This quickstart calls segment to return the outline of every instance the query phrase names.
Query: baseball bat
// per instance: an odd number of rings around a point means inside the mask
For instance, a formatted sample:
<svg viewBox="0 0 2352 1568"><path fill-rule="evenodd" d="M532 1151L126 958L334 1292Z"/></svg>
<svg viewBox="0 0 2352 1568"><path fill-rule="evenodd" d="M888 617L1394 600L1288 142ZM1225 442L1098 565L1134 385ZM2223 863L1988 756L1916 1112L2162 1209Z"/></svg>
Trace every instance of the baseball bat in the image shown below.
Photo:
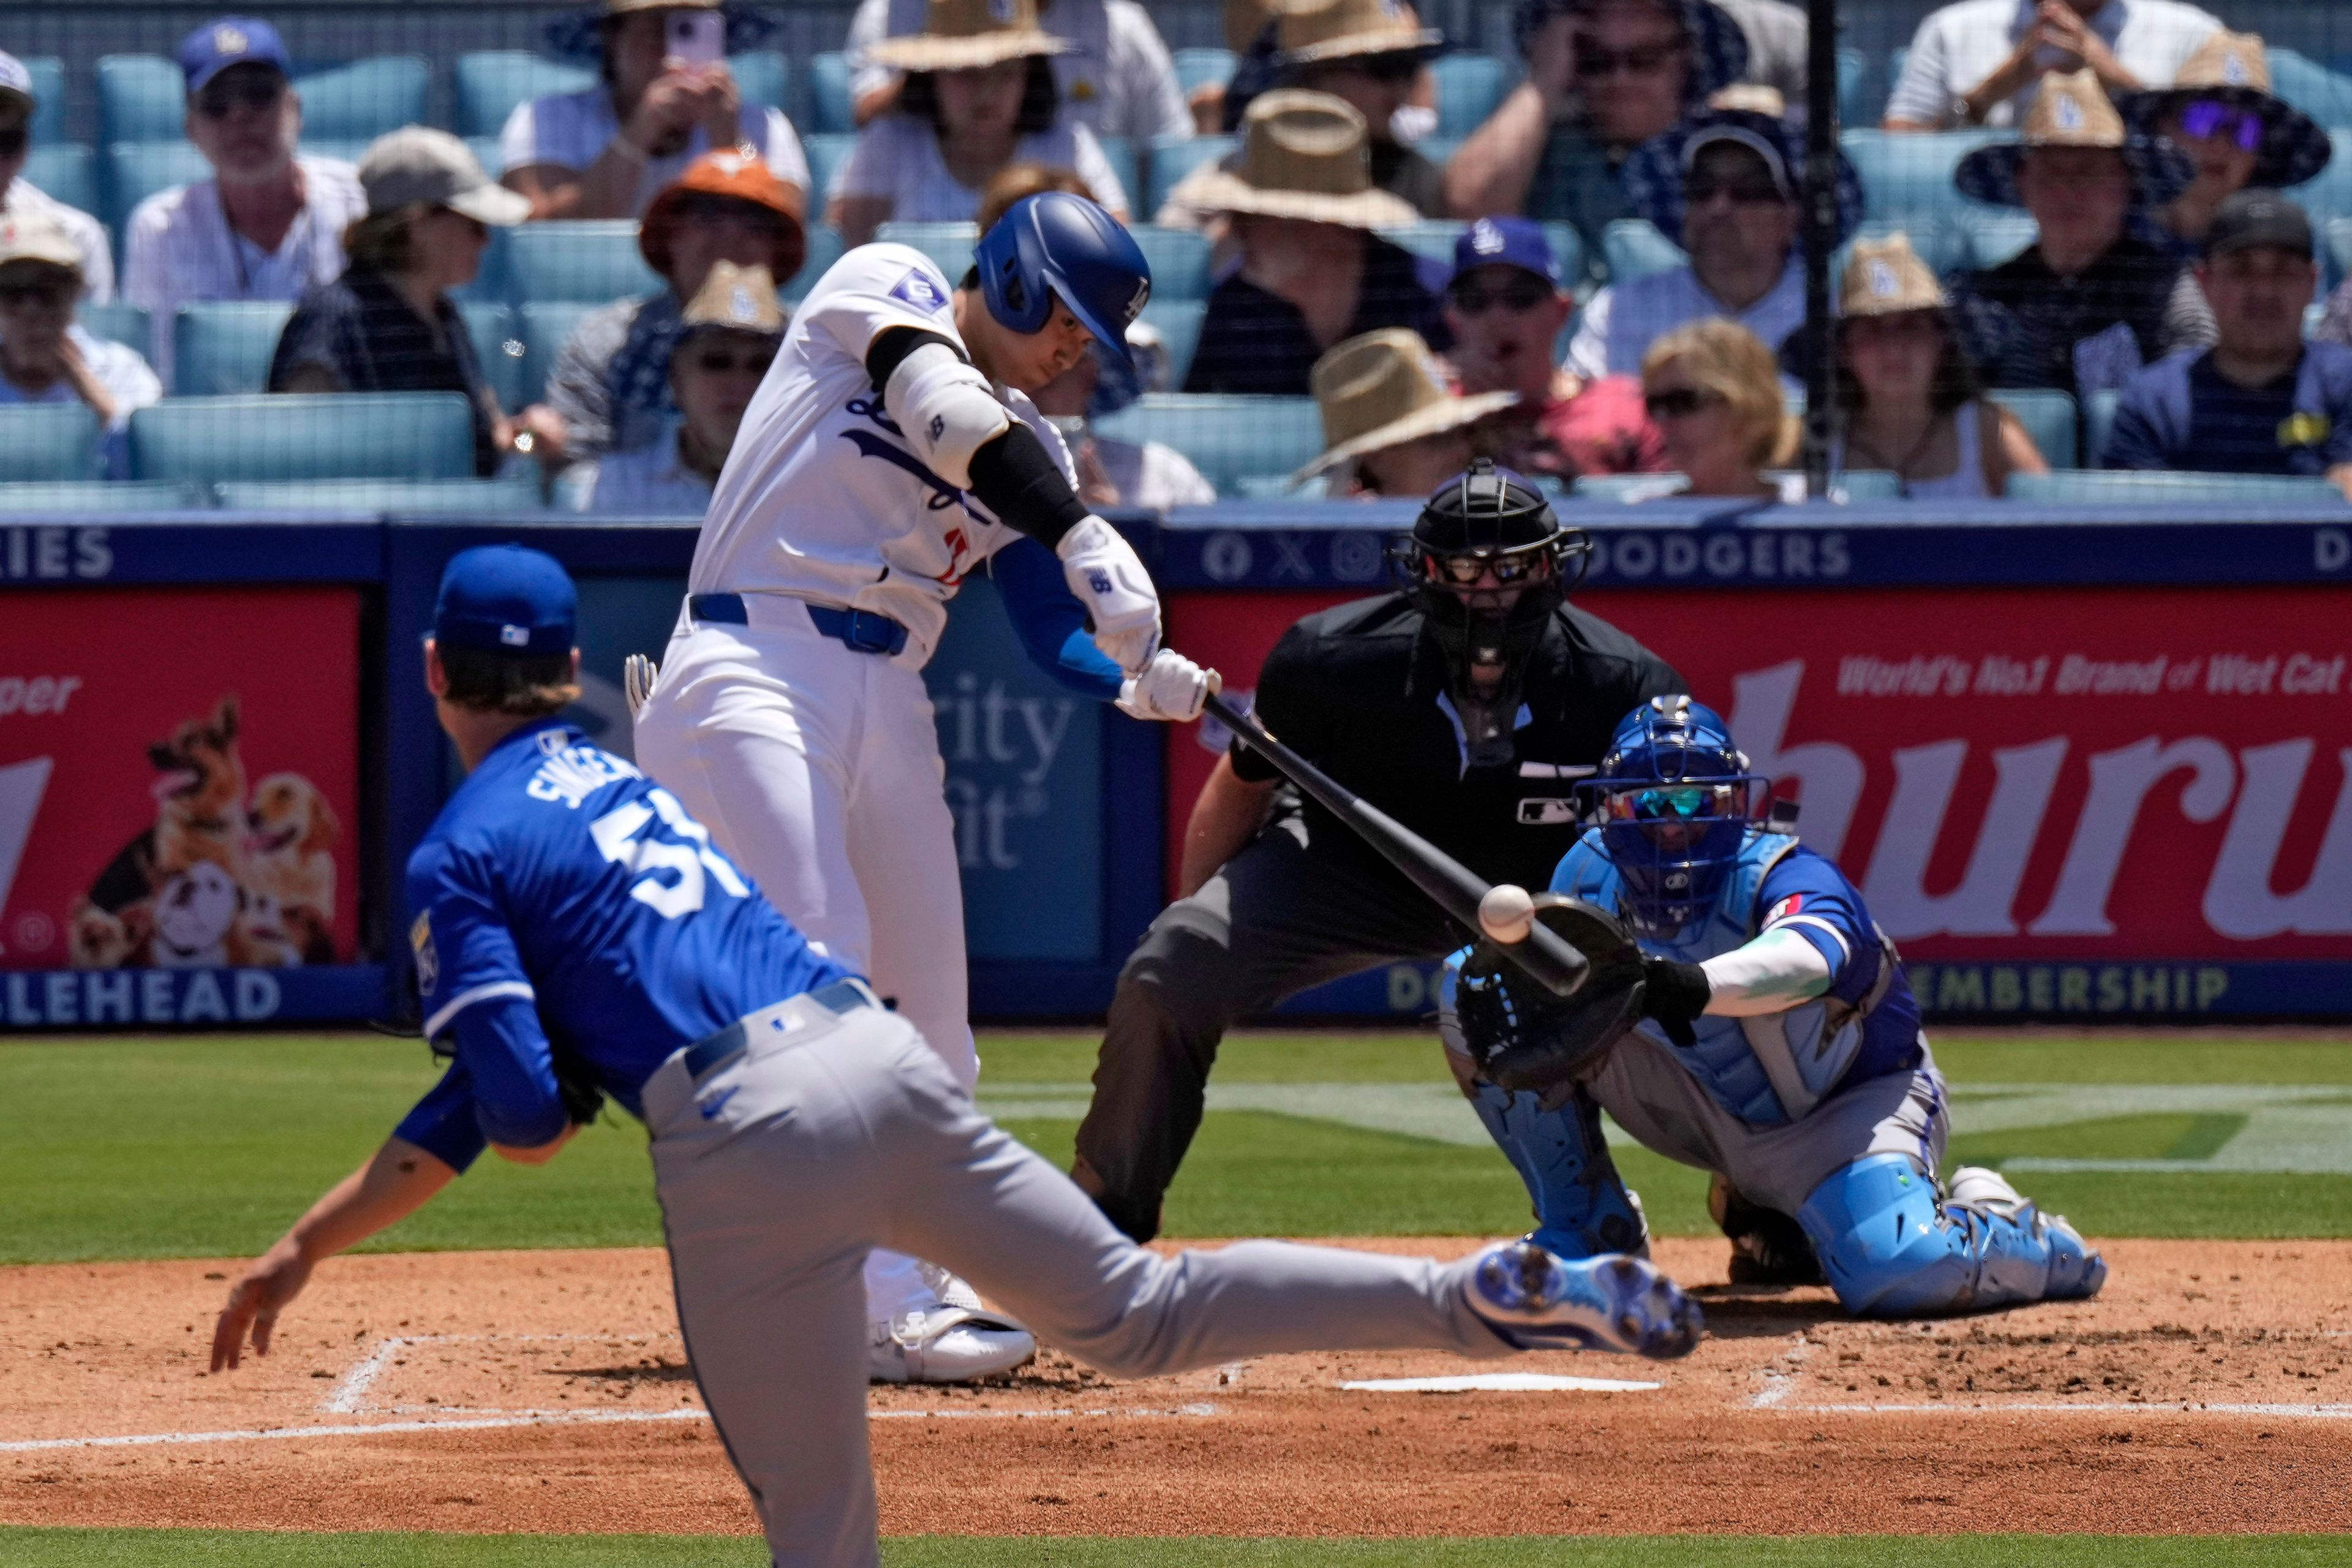
<svg viewBox="0 0 2352 1568"><path fill-rule="evenodd" d="M1471 933L1484 932L1479 908L1491 885L1437 847L1349 790L1278 741L1221 694L1212 692L1204 709L1364 839ZM1559 996L1570 995L1586 981L1590 966L1583 954L1539 921L1530 921L1526 937L1515 942L1496 943L1498 952L1528 975Z"/></svg>

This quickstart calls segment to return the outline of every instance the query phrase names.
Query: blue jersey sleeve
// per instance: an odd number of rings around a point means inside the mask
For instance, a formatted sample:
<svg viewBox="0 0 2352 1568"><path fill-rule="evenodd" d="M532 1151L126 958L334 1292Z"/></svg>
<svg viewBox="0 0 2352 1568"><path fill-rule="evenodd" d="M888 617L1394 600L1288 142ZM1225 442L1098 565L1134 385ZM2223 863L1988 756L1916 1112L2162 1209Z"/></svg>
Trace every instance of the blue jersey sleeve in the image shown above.
<svg viewBox="0 0 2352 1568"><path fill-rule="evenodd" d="M1024 537L998 552L993 558L993 577L1008 614L1033 662L1063 685L1084 695L1109 702L1118 697L1123 678L1118 667L1096 647L1086 627L1084 608L1066 587L1059 563L1044 544Z"/></svg>
<svg viewBox="0 0 2352 1568"><path fill-rule="evenodd" d="M464 1173L481 1152L487 1142L476 1115L473 1087L464 1062L454 1062L394 1130L394 1136L425 1150L457 1172Z"/></svg>
<svg viewBox="0 0 2352 1568"><path fill-rule="evenodd" d="M1831 861L1802 847L1790 850L1768 870L1759 887L1759 931L1786 929L1804 937L1821 952L1832 970L1831 991L1842 993L1850 982L1865 971L1874 979L1882 953L1859 893Z"/></svg>
<svg viewBox="0 0 2352 1568"><path fill-rule="evenodd" d="M446 843L436 846L411 868L411 904L422 910L411 931L428 1039L446 1042L467 1074L480 1130L492 1142L532 1148L558 1137L568 1121L555 1080L551 1049L537 1014L536 996L507 921L497 879L483 855Z"/></svg>

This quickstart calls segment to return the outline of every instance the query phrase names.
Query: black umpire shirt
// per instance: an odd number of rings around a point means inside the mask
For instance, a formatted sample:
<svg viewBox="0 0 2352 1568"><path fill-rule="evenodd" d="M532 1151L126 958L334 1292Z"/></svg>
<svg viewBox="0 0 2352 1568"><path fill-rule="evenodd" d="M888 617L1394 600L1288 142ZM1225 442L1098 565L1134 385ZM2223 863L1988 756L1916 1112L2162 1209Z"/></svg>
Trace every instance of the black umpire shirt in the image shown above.
<svg viewBox="0 0 2352 1568"><path fill-rule="evenodd" d="M1471 767L1447 689L1445 661L1410 592L1337 606L1305 617L1286 633L1265 662L1255 698L1255 711L1269 731L1369 801L1459 858L1487 879L1541 889L1578 835L1576 785L1592 774L1619 721L1650 697L1688 689L1675 670L1641 644L1595 615L1564 605L1549 622L1522 681L1523 718L1508 765ZM1305 810L1315 851L1378 856L1320 807L1286 790L1279 810ZM1279 777L1273 766L1236 742L1230 754L1236 775L1255 783Z"/></svg>

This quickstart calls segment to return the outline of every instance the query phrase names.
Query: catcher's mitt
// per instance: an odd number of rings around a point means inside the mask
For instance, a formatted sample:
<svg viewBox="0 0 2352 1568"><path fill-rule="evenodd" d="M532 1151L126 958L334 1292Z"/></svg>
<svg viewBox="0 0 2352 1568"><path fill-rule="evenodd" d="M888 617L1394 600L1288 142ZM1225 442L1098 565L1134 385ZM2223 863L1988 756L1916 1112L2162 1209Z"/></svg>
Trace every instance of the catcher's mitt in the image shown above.
<svg viewBox="0 0 2352 1568"><path fill-rule="evenodd" d="M1568 998L1556 997L1528 980L1489 942L1480 942L1462 967L1455 1005L1460 1033L1485 1077L1504 1089L1545 1093L1587 1074L1643 1016L1644 987L1641 952L1622 926L1603 909L1561 895L1547 893L1536 895L1537 918L1585 955L1592 967L1585 984Z"/></svg>

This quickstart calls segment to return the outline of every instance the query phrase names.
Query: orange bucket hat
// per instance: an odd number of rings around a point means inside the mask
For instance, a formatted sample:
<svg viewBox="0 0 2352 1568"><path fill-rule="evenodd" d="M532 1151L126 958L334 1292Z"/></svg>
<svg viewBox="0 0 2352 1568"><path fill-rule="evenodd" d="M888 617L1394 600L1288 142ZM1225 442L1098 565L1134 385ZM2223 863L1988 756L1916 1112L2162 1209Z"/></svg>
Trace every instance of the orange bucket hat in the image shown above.
<svg viewBox="0 0 2352 1568"><path fill-rule="evenodd" d="M676 181L660 191L647 208L640 226L639 247L647 264L665 278L668 275L672 236L685 201L692 195L713 195L740 200L772 213L784 221L769 265L771 277L780 284L799 273L806 258L803 193L780 180L759 155L747 151L730 149L704 153L687 167Z"/></svg>

